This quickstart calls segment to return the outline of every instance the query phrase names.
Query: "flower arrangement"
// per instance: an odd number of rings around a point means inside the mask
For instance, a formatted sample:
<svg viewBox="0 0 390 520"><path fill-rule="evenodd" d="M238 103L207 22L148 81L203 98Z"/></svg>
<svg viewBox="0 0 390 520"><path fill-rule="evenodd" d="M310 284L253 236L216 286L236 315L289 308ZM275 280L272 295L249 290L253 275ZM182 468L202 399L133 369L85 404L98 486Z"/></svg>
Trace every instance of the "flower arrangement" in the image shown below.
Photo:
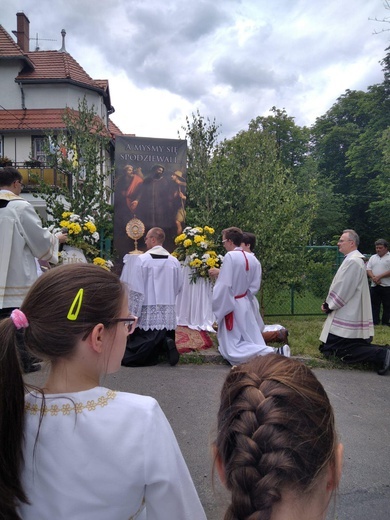
<svg viewBox="0 0 390 520"><path fill-rule="evenodd" d="M106 260L98 256L100 251L97 245L99 242L100 237L95 224L95 219L91 216L88 215L84 218L70 211L64 211L61 216L61 220L56 224L52 226L54 233L64 228L68 229L68 239L66 245L80 249L83 253L88 262L91 262L104 268L110 270L113 265L110 260Z"/></svg>
<svg viewBox="0 0 390 520"><path fill-rule="evenodd" d="M197 226L195 227L186 227L181 234L175 238L176 249L171 253L184 265L190 267L191 272L190 277L192 283L196 283L198 278L208 278L208 270L213 267L219 268L222 261L222 256L217 254L215 244L213 238L215 231L212 227L207 226L201 227Z"/></svg>

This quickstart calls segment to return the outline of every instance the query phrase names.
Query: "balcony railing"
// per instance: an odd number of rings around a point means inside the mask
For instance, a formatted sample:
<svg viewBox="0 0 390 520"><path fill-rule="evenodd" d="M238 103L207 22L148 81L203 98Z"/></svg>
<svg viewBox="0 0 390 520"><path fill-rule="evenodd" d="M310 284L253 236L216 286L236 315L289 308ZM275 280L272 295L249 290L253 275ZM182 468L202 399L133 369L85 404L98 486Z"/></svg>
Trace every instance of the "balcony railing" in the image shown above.
<svg viewBox="0 0 390 520"><path fill-rule="evenodd" d="M26 191L36 191L39 187L39 181L43 181L46 184L55 187L69 187L70 180L70 176L55 168L46 167L45 165L28 167L23 163L20 164L16 163L15 166L21 174L23 178L23 183Z"/></svg>

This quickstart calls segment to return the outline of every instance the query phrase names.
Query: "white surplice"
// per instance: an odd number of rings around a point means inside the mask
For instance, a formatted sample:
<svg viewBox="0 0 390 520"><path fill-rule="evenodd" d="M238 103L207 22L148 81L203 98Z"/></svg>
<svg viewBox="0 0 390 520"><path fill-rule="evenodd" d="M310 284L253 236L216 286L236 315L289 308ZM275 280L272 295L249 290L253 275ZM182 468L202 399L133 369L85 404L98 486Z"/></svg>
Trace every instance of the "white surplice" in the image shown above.
<svg viewBox="0 0 390 520"><path fill-rule="evenodd" d="M46 229L42 227L41 221L31 204L8 190L0 190L0 200L9 202L6 206L0 209L0 308L19 307L31 286L38 277L36 265L36 259L48 261L54 264L58 262L58 239Z"/></svg>
<svg viewBox="0 0 390 520"><path fill-rule="evenodd" d="M42 398L35 394L26 395L26 414L24 455L25 465L22 475L23 484L31 504L19 506L22 520L202 520L206 518L190 475L173 432L163 412L155 399L130 393L116 392L103 387L97 387L86 391L57 395L47 395L45 412L39 427Z"/></svg>
<svg viewBox="0 0 390 520"><path fill-rule="evenodd" d="M225 255L221 269L213 291L213 310L216 316L218 324L218 336L219 350L222 356L232 364L240 364L256 356L274 353L274 349L266 346L261 331L253 300L260 287L261 273L260 263L252 254L243 252L242 248L237 248ZM229 331L226 325L224 317L233 311L233 328Z"/></svg>
<svg viewBox="0 0 390 520"><path fill-rule="evenodd" d="M155 246L128 263L130 270L125 265L120 279L128 284L129 292L129 312L139 317L138 328L145 330L153 329L158 330L174 330L177 324L176 317L176 298L182 286L182 270L179 261L166 250L160 246Z"/></svg>
<svg viewBox="0 0 390 520"><path fill-rule="evenodd" d="M329 313L323 327L320 339L325 344L329 333L344 338L356 338L367 339L374 336L374 330L370 296L364 257L359 251L355 250L348 254L339 268L331 284L326 301L333 312Z"/></svg>

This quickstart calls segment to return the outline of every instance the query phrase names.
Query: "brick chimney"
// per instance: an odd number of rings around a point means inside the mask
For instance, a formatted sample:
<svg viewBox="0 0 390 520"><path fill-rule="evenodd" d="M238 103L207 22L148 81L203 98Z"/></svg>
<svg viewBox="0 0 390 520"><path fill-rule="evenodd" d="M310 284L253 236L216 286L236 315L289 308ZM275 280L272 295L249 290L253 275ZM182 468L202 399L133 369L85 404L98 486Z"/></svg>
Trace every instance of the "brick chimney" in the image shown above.
<svg viewBox="0 0 390 520"><path fill-rule="evenodd" d="M16 33L17 39L17 43L21 49L25 52L29 52L29 26L30 22L26 15L22 12L19 12L16 14L17 18L17 29Z"/></svg>

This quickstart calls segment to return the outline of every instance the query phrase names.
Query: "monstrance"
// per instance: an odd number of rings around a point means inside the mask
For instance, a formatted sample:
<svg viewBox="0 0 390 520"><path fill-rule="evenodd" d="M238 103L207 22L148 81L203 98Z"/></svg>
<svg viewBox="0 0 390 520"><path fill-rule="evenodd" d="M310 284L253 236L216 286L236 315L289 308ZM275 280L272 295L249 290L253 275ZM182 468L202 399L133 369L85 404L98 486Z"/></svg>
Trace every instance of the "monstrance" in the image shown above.
<svg viewBox="0 0 390 520"><path fill-rule="evenodd" d="M127 223L126 228L126 232L129 237L134 240L134 245L135 249L128 254L141 254L144 252L137 249L137 241L142 237L145 232L145 227L142 221L136 218L133 218Z"/></svg>

